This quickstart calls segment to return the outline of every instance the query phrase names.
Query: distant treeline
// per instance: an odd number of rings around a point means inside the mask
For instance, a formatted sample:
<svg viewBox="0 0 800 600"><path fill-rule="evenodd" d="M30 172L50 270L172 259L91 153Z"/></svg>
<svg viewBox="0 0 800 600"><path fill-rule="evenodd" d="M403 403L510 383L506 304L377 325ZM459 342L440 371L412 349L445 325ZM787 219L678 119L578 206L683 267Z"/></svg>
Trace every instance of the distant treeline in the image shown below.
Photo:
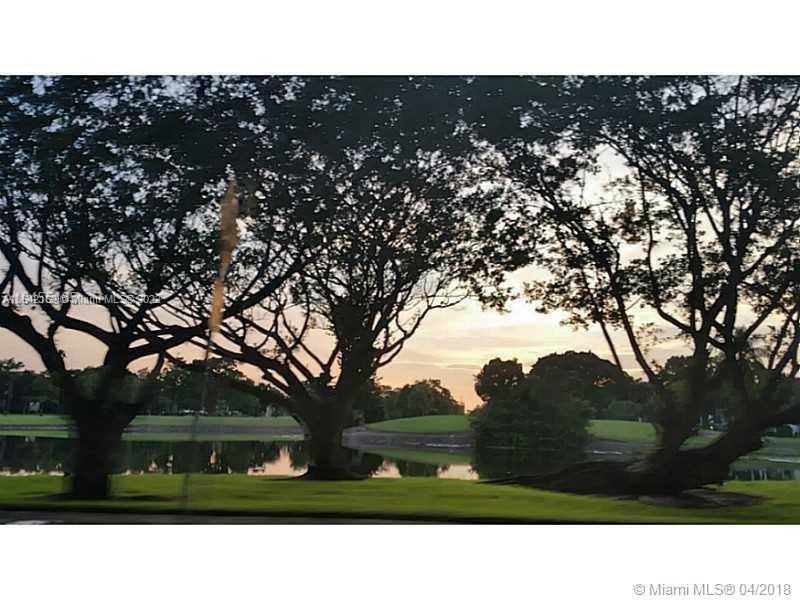
<svg viewBox="0 0 800 600"><path fill-rule="evenodd" d="M198 412L213 415L240 415L244 416L285 415L287 411L269 402L271 390L268 386L257 384L241 373L232 361L211 358L206 372L201 361L195 361L182 366L168 365L159 375L153 387L145 414L172 415ZM423 380L397 388L383 385L373 378L355 400L353 423L435 414L464 414L464 408L438 380ZM61 414L68 413L59 387L50 374L25 369L23 364L13 360L1 360L0 365L0 412ZM145 372L130 373L126 385L128 394L133 398L137 389L144 384ZM98 375L99 369L91 367L75 371L83 382L89 386Z"/></svg>

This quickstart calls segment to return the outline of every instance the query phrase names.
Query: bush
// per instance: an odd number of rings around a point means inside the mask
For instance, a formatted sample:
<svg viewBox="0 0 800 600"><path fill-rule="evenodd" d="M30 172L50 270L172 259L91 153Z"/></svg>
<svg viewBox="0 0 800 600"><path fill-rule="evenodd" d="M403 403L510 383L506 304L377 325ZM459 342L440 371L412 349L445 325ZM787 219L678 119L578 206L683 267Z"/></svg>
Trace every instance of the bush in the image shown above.
<svg viewBox="0 0 800 600"><path fill-rule="evenodd" d="M556 381L529 374L522 382L503 397L497 397L471 413L471 423L476 435L476 445L480 448L500 447L511 448L542 456L569 453L582 450L588 439L587 430L591 413L590 406Z"/></svg>
<svg viewBox="0 0 800 600"><path fill-rule="evenodd" d="M385 418L392 419L433 415L443 415L464 414L464 407L454 399L451 392L441 384L440 380L422 380L387 393L384 400Z"/></svg>
<svg viewBox="0 0 800 600"><path fill-rule="evenodd" d="M555 381L592 406L594 418L603 418L612 402L619 400L641 402L646 395L647 387L634 380L615 364L599 357L591 352L577 352L570 351L560 354L554 353L541 358L531 367L531 374Z"/></svg>

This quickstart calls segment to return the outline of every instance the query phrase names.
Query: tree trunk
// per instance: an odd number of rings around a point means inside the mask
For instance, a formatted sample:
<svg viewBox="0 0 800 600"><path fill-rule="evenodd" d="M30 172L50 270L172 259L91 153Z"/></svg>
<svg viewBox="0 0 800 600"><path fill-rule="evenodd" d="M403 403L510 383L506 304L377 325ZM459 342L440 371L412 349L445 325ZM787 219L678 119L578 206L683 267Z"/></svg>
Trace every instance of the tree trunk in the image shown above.
<svg viewBox="0 0 800 600"><path fill-rule="evenodd" d="M739 458L762 447L761 430L740 426L724 433L708 445L700 447L680 450L667 456L660 456L657 451L639 463L634 464L628 469L636 486L645 489L670 493L724 482L728 477L731 465Z"/></svg>
<svg viewBox="0 0 800 600"><path fill-rule="evenodd" d="M512 477L494 482L503 484L522 484L549 490L581 494L630 495L670 495L712 484L719 484L727 479L731 464L744 455L761 448L761 431L740 426L725 433L711 443L703 447L677 450L659 449L637 462L589 461L572 465L554 472L537 475Z"/></svg>
<svg viewBox="0 0 800 600"><path fill-rule="evenodd" d="M109 497L111 489L110 482L114 459L121 442L121 437L124 426L109 423L109 419L83 417L77 421L78 436L75 442L75 459L70 480L70 496L79 499L105 499Z"/></svg>
<svg viewBox="0 0 800 600"><path fill-rule="evenodd" d="M350 413L350 409L347 403L332 400L316 407L306 415L300 415L309 449L309 462L306 473L300 479L319 480L347 480L362 479L350 470L346 451L342 444L342 435Z"/></svg>

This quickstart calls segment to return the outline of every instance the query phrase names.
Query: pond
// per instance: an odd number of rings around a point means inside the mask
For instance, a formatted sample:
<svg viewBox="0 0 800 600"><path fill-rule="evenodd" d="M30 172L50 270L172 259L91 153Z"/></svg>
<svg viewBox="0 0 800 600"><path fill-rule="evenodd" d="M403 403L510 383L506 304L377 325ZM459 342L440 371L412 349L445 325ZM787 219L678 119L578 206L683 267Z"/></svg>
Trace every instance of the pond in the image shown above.
<svg viewBox="0 0 800 600"><path fill-rule="evenodd" d="M255 476L295 476L304 473L307 463L305 442L263 441L167 442L161 441L124 441L115 459L115 472L126 474L155 473L177 474L186 473L240 473ZM517 474L541 472L553 469L568 462L520 455L507 450L471 452L466 449L443 450L439 448L414 447L410 448L378 448L366 450L348 450L352 471L375 477L428 477L470 479L492 479ZM62 474L70 470L72 441L67 439L0 436L0 475ZM788 457L760 457L738 461L731 470L730 478L736 480L800 480L800 464ZM613 461L616 456L605 457Z"/></svg>

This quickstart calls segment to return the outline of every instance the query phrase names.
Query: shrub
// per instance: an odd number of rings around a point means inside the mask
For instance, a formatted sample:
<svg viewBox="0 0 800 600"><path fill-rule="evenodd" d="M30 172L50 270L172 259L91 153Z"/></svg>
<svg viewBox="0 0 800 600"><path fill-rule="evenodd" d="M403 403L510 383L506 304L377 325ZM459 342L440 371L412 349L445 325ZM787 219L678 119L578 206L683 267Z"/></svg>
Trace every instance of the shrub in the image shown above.
<svg viewBox="0 0 800 600"><path fill-rule="evenodd" d="M479 448L504 447L544 456L575 452L583 448L588 438L587 430L592 408L557 381L529 374L522 382L502 397L496 397L471 413L471 423L476 435L476 444Z"/></svg>
<svg viewBox="0 0 800 600"><path fill-rule="evenodd" d="M441 384L440 380L422 380L387 393L384 400L385 418L390 419L432 415L464 414L464 407L454 399L451 392Z"/></svg>

